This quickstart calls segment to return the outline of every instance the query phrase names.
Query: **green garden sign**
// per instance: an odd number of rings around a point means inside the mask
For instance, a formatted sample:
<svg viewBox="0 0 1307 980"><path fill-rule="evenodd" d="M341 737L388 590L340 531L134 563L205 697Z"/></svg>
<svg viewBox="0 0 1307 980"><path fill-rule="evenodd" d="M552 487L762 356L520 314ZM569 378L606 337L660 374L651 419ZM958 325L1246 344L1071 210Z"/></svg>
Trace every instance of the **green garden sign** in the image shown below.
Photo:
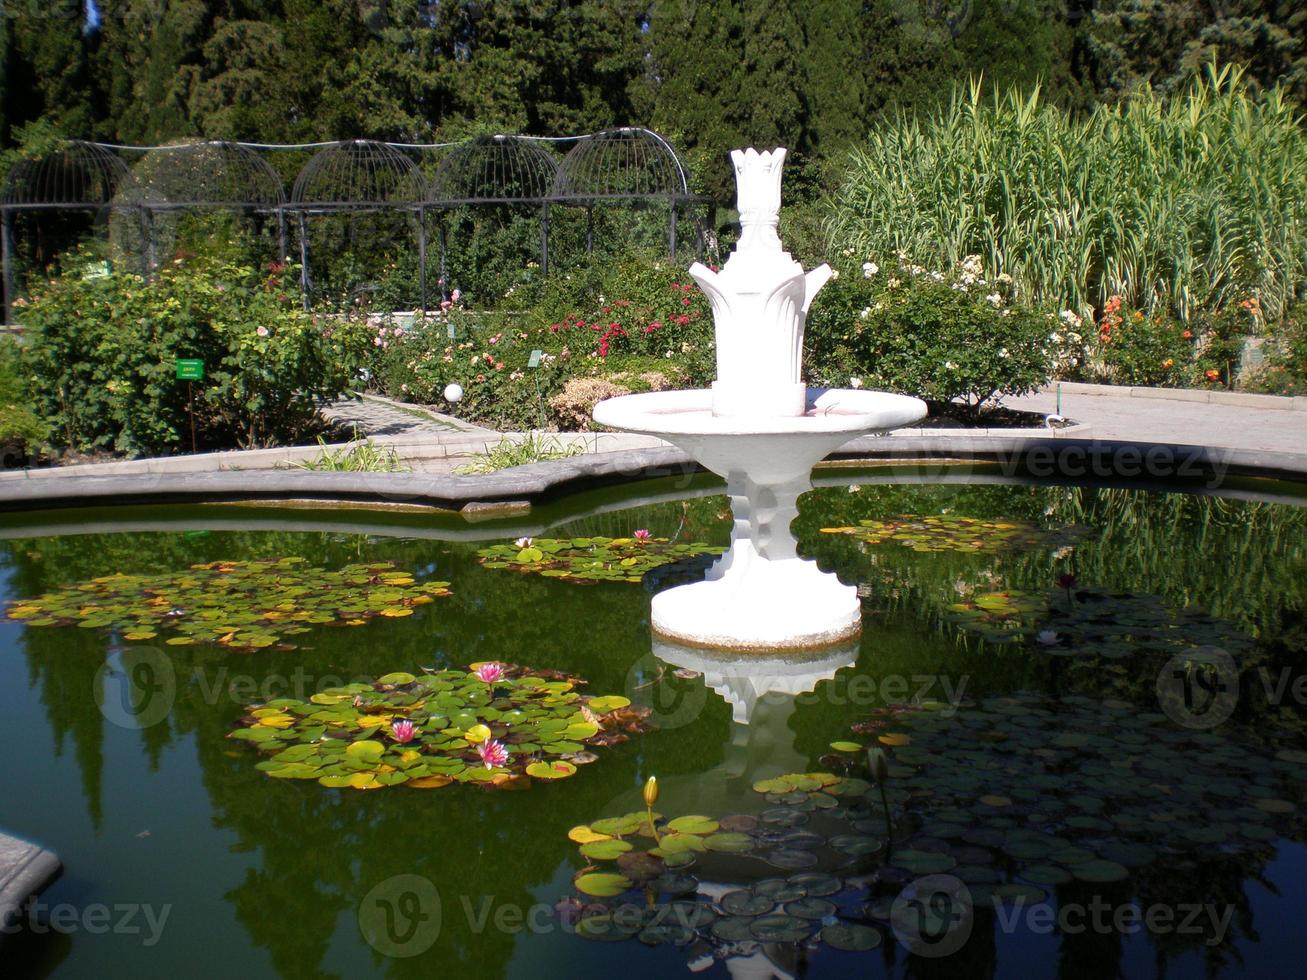
<svg viewBox="0 0 1307 980"><path fill-rule="evenodd" d="M176 379L181 380L204 380L204 368L203 361L199 359L191 359L177 358L176 363Z"/></svg>

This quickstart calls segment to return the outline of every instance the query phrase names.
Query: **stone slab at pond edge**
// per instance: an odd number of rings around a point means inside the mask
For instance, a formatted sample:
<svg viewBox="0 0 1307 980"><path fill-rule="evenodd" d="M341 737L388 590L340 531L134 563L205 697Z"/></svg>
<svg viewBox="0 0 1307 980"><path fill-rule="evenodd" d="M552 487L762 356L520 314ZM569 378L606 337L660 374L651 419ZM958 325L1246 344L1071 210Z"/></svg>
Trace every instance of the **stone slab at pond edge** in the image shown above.
<svg viewBox="0 0 1307 980"><path fill-rule="evenodd" d="M3 928L20 918L22 908L27 901L41 892L61 874L62 864L57 856L35 844L0 832L0 943L4 937Z"/></svg>

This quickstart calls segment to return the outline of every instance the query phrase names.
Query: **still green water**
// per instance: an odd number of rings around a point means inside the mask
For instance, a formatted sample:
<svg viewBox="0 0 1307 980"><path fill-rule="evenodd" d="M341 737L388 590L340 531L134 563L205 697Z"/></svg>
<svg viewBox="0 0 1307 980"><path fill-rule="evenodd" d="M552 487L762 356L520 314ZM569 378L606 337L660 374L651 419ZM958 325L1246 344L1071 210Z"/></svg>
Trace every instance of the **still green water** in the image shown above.
<svg viewBox="0 0 1307 980"><path fill-rule="evenodd" d="M136 644L99 629L0 625L0 711L6 721L0 827L57 850L67 869L25 931L0 945L3 976L566 977L754 976L1275 976L1297 964L1307 899L1306 786L1307 510L1297 505L1125 490L1016 486L880 486L875 475L846 473L801 500L800 550L863 591L866 627L858 647L760 673L652 646L647 613L655 582L582 584L481 568L475 549L521 536L624 536L641 527L660 537L727 544L728 506L712 484L645 484L621 496L598 494L516 521L480 526L389 514L218 507L59 514L47 526L9 517L1 552L4 598L28 598L111 573L172 573L196 562L295 556L329 569L363 561L392 561L419 581L448 580L452 593L405 618L306 633L289 652ZM572 777L513 793L467 787L359 792L264 776L251 749L227 737L250 702L309 695L362 677L492 660L583 674L595 694L623 694L653 710L654 730L607 749ZM755 816L756 854L703 856L687 870L704 912L693 936L674 928L608 943L575 936L572 876L584 866L568 828L641 809L640 788L656 774L663 815ZM877 744L882 733L909 737L888 750L889 834L875 789L852 799L765 798L752 784L785 773L832 771L867 778L861 755L832 753L833 740ZM718 927L724 894L774 892L777 881L815 868L839 884L781 896L808 902L806 939L786 942L746 921ZM890 908L914 879L938 870L968 884L973 900L956 952L931 900L895 919ZM820 530L904 516L941 518L945 533L899 528L880 544ZM1077 532L994 547L959 518ZM133 670L148 645L169 661L172 678L139 696ZM824 926L858 925L875 930L877 947L858 953L818 939ZM1028 597L1033 614L1008 617L996 596ZM1093 908L1152 910L1147 927ZM894 706L936 701L926 712Z"/></svg>

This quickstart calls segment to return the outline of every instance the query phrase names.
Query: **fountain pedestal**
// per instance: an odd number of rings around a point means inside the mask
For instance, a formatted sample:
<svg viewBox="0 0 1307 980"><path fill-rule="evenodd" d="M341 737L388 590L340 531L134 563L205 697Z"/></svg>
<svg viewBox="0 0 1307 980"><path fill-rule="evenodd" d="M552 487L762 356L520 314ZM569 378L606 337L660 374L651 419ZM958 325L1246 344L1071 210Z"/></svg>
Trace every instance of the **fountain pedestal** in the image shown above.
<svg viewBox="0 0 1307 980"><path fill-rule="evenodd" d="M713 415L711 390L649 393L605 400L594 408L595 421L617 428L656 435L682 448L704 467L726 478L734 521L730 549L711 567L704 581L667 590L653 597L651 621L654 633L685 644L739 650L803 649L832 645L859 635L862 613L855 586L844 585L810 561L799 558L790 525L797 513L797 498L811 487L810 472L817 462L855 436L897 428L920 419L926 408L917 398L861 390L807 389L804 415L761 418Z"/></svg>

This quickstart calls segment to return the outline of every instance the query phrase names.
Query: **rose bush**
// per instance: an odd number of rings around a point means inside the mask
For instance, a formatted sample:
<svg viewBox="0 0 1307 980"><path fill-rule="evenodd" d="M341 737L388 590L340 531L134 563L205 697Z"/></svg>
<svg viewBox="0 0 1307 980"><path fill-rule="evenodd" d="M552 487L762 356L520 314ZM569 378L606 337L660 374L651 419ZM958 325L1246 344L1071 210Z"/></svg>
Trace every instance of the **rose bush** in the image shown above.
<svg viewBox="0 0 1307 980"><path fill-rule="evenodd" d="M836 267L836 276L816 298L809 314L805 344L810 381L841 387L860 386L914 395L938 406L957 401L973 418L1005 396L1025 394L1045 384L1059 364L1070 365L1079 360L1082 341L1072 322L1032 310L1017 301L1010 277L985 280L977 257L969 257L948 275L913 264L904 254L885 262L885 269L872 258L860 264L848 253Z"/></svg>

